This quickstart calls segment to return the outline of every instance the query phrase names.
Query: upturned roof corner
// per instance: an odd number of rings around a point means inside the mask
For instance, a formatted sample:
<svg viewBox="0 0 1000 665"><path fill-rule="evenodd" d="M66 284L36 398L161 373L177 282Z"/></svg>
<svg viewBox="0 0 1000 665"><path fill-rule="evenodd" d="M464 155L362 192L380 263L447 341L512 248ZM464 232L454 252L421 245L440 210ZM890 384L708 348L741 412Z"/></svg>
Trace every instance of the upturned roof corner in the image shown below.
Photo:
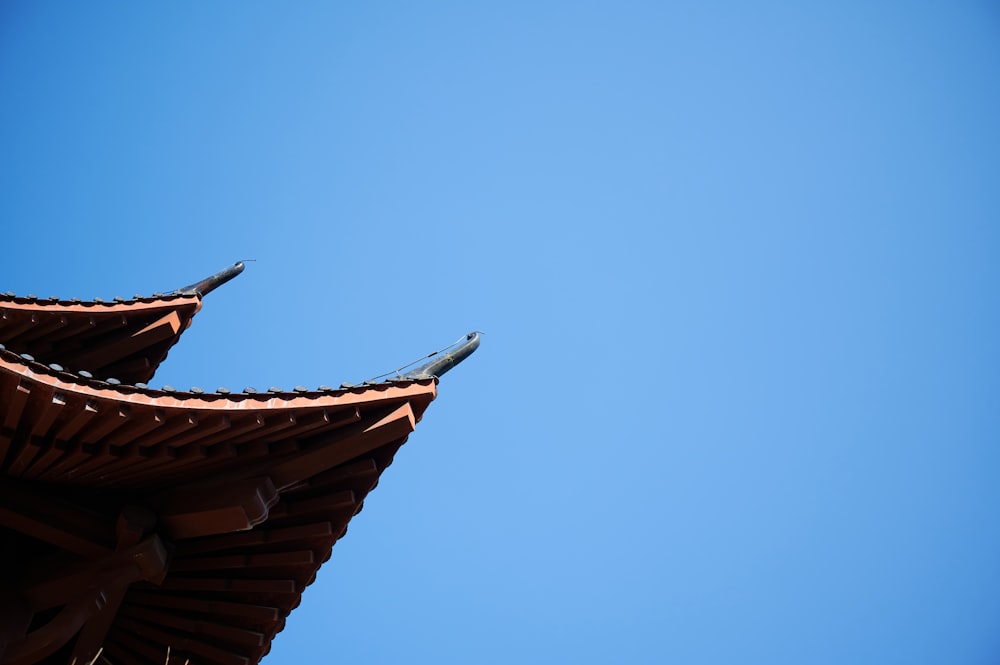
<svg viewBox="0 0 1000 665"><path fill-rule="evenodd" d="M229 281L244 271L245 267L245 261L239 261L234 264L214 274L199 281L171 292L166 295L192 295L203 296Z"/></svg>
<svg viewBox="0 0 1000 665"><path fill-rule="evenodd" d="M449 350L437 352L430 355L433 359L406 373L402 378L409 379L428 378L432 377L439 378L472 354L480 346L480 332L474 331L467 334L464 340L458 343Z"/></svg>

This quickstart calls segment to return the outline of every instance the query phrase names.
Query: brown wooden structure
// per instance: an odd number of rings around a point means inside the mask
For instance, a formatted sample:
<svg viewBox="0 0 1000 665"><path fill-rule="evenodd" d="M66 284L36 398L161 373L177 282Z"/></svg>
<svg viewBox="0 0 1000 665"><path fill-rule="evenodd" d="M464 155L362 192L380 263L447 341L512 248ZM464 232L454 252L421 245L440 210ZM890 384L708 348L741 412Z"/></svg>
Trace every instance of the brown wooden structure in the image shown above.
<svg viewBox="0 0 1000 665"><path fill-rule="evenodd" d="M0 665L107 663L113 665L164 663L169 646L174 665L247 665L259 662L362 503L435 396L438 376L477 348L479 335L470 334L458 348L399 378L383 382L333 388L231 392L150 388L146 383L201 306L203 295L242 270L240 263L221 273L171 294L127 300L82 302L0 295L0 571Z"/></svg>

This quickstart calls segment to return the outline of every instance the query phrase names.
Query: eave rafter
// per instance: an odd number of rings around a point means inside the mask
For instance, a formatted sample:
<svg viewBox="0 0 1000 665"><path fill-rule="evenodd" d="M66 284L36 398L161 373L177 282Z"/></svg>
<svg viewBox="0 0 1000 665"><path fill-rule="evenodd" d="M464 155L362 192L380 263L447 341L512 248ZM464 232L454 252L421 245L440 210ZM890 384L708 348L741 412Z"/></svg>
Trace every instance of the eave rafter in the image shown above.
<svg viewBox="0 0 1000 665"><path fill-rule="evenodd" d="M0 344L19 353L24 353L46 363L54 363L77 372L84 371L101 378L113 378L128 383L148 381L201 307L200 297L196 295L176 296L167 302L161 301L105 304L55 303L0 301Z"/></svg>
<svg viewBox="0 0 1000 665"><path fill-rule="evenodd" d="M156 293L151 297L136 296L132 299L116 298L110 302L99 299L88 301L38 298L34 296L19 297L12 293L0 294L0 344L20 353L26 353L46 363L57 363L78 372L85 371L103 378L112 378L127 383L147 382L201 307L204 295L243 272L244 262L238 262L216 274L165 295Z"/></svg>
<svg viewBox="0 0 1000 665"><path fill-rule="evenodd" d="M302 442L371 417L371 409L411 404L411 417L415 422L436 394L435 379L418 379L336 391L273 394L185 395L88 382L40 367L37 373L9 353L0 352L0 397L8 406L0 431L0 463L9 476L73 484L100 482L109 487L126 487L166 479L191 464L206 472L232 458L266 455L273 464L276 454L300 453L300 446L288 442Z"/></svg>

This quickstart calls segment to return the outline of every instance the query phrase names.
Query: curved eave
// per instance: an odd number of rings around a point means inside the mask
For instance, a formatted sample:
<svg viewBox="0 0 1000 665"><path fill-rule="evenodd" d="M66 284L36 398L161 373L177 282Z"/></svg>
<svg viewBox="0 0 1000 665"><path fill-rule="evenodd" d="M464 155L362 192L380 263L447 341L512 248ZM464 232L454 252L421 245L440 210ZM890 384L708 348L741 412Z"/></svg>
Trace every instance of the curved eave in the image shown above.
<svg viewBox="0 0 1000 665"><path fill-rule="evenodd" d="M190 285L165 293L154 293L150 296L137 294L130 298L117 296L110 301L98 298L83 300L79 298L65 299L55 296L46 298L31 294L22 297L10 291L0 294L0 303L7 302L22 304L36 304L48 307L53 306L71 309L75 308L89 311L93 308L113 308L123 306L131 307L149 304L163 303L192 298L200 298L242 273L245 268L244 262L240 261L212 275Z"/></svg>
<svg viewBox="0 0 1000 665"><path fill-rule="evenodd" d="M245 267L244 262L240 261L210 276L192 284L176 290L171 294L190 295L196 295L203 296L236 277L244 271Z"/></svg>
<svg viewBox="0 0 1000 665"><path fill-rule="evenodd" d="M80 312L90 313L120 310L132 311L148 307L155 308L167 306L180 306L187 302L196 302L200 305L200 299L196 293L174 293L166 295L160 294L152 296L136 296L130 299L116 298L110 301L100 299L84 300L76 298L70 299L62 299L58 297L42 298L33 295L21 296L9 292L0 294L0 306L18 306L29 310L33 308L39 311Z"/></svg>
<svg viewBox="0 0 1000 665"><path fill-rule="evenodd" d="M98 558L114 551L115 522L121 504L148 507L156 514L156 531L174 552L162 580L131 585L103 643L107 658L122 665L160 662L169 645L178 665L187 660L207 664L250 665L260 660L347 527L436 394L436 379L406 380L314 391L225 394L178 393L95 381L49 367L0 350L0 403L5 404L0 431L0 486L23 497L40 487L42 502L76 502L91 517L63 528Z"/></svg>
<svg viewBox="0 0 1000 665"><path fill-rule="evenodd" d="M321 435L405 403L409 405L416 423L437 393L433 379L396 381L351 388L295 392L238 393L177 393L92 380L26 360L8 351L0 351L0 401L7 405L0 441L1 466L8 476L106 489L166 487L178 480L193 481L222 469L256 465L263 460L295 451L284 442Z"/></svg>
<svg viewBox="0 0 1000 665"><path fill-rule="evenodd" d="M201 307L203 296L243 272L244 264L239 262L209 277L167 294L157 293L150 297L137 295L130 299L117 297L110 301L50 298L39 298L32 295L21 297L10 292L0 295L0 343L21 353L26 353L46 363L52 363L129 383L148 382Z"/></svg>
<svg viewBox="0 0 1000 665"><path fill-rule="evenodd" d="M471 355L480 345L480 332L471 332L466 335L465 339L445 351L432 354L433 359L425 363L404 375L404 378L425 378L432 377L439 378Z"/></svg>
<svg viewBox="0 0 1000 665"><path fill-rule="evenodd" d="M200 296L176 296L160 298L106 303L97 302L43 301L19 298L0 299L0 343L21 353L26 353L40 360L105 377L113 377L128 383L148 381L202 306Z"/></svg>

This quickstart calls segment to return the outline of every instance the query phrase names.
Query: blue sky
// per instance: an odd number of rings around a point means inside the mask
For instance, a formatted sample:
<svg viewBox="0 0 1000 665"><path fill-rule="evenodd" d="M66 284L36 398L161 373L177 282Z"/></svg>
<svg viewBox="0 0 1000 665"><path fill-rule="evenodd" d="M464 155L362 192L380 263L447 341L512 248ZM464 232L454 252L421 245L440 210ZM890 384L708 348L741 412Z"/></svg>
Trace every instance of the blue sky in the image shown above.
<svg viewBox="0 0 1000 665"><path fill-rule="evenodd" d="M238 279L213 293L152 384L241 387L356 382L393 369L476 329L486 331L480 351L441 381L440 394L263 661L268 665L299 663L994 663L1000 655L1000 346L1000 12L989 2L689 3L595 2L148 3L5 2L0 9L0 208L6 248L2 290L85 298L169 291L242 259L256 259Z"/></svg>

